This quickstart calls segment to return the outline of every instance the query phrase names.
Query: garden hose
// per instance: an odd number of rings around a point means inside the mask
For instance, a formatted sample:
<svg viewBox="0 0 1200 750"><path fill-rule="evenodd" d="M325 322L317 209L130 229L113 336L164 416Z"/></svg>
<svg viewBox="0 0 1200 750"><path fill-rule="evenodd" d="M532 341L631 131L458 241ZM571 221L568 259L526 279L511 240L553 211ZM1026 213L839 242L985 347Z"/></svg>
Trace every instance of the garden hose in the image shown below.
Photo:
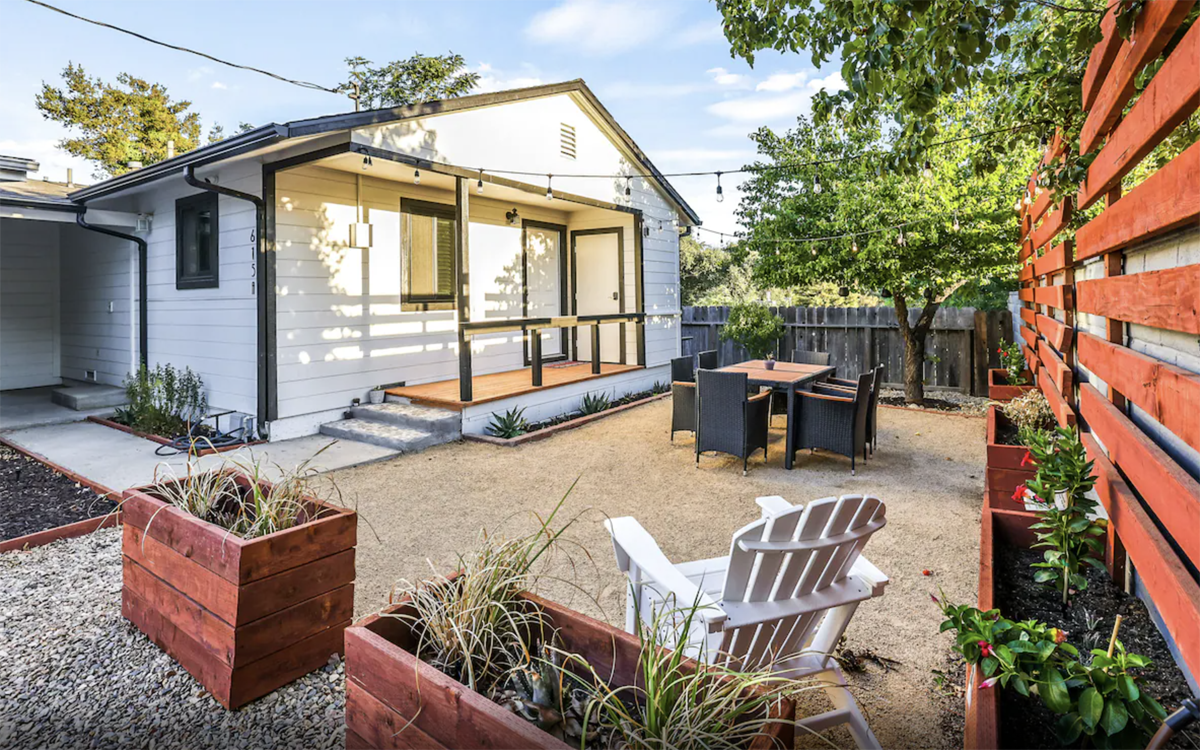
<svg viewBox="0 0 1200 750"><path fill-rule="evenodd" d="M244 435L244 429L240 427L228 432L222 432L218 429L212 428L214 434L206 435L196 434L201 426L198 422L190 428L187 434L172 438L167 444L160 445L156 450L155 454L162 457L168 457L183 454L189 454L209 449L218 449L250 443L248 437Z"/></svg>
<svg viewBox="0 0 1200 750"><path fill-rule="evenodd" d="M1157 731L1147 746L1147 750L1156 750L1165 746L1168 741L1176 734L1200 718L1200 707L1195 700L1189 698L1182 701L1182 706L1164 720L1162 727Z"/></svg>

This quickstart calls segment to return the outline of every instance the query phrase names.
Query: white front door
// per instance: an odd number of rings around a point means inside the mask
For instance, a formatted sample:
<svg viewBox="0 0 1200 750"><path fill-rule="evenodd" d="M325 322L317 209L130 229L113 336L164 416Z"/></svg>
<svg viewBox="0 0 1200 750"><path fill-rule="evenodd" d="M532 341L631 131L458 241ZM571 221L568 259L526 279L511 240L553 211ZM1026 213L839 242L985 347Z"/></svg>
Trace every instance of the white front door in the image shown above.
<svg viewBox="0 0 1200 750"><path fill-rule="evenodd" d="M557 229L535 226L526 226L525 263L526 317L556 317L564 314L562 303L563 278L562 255L562 233ZM547 329L540 332L543 359L552 359L564 355L562 329Z"/></svg>
<svg viewBox="0 0 1200 750"><path fill-rule="evenodd" d="M573 233L572 239L574 248L576 315L614 314L622 312L621 287L621 269L622 256L621 228L600 230L589 230ZM604 362L621 362L620 323L612 323L600 326L600 360ZM587 327L578 328L578 350L580 360L591 360L591 330Z"/></svg>

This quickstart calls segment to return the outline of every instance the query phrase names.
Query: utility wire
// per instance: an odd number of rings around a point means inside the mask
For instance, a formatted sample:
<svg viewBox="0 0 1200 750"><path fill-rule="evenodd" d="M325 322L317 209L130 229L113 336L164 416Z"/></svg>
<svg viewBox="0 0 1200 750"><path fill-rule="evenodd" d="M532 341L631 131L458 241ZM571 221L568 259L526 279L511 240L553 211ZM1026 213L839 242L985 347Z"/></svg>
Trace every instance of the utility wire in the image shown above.
<svg viewBox="0 0 1200 750"><path fill-rule="evenodd" d="M321 91L333 94L344 95L344 91L301 80L292 79L261 69L231 62L196 50L160 41L136 32L115 25L78 15L54 6L40 0L26 0L29 2L65 16L125 34L162 47L195 55L225 66L257 73L287 83L308 89Z"/></svg>

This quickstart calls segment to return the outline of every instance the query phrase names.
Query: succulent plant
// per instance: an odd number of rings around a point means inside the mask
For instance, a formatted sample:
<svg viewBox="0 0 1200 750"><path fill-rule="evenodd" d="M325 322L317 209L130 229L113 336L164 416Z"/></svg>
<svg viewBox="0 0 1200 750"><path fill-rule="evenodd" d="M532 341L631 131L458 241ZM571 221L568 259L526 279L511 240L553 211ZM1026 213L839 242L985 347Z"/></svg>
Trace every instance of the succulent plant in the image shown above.
<svg viewBox="0 0 1200 750"><path fill-rule="evenodd" d="M580 685L578 679L564 670L562 653L544 641L539 649L540 657L529 657L522 644L515 644L511 650L514 666L508 676L507 687L494 698L501 705L559 739L574 746L590 745L600 738L595 709L588 717L588 707L595 697Z"/></svg>

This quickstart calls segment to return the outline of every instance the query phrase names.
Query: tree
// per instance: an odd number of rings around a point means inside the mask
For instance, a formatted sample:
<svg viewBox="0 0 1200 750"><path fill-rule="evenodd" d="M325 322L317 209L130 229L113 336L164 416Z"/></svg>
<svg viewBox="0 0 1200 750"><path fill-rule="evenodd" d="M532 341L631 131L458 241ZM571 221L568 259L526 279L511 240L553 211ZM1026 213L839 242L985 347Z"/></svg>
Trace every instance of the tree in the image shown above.
<svg viewBox="0 0 1200 750"><path fill-rule="evenodd" d="M102 178L121 174L129 170L128 162L135 161L149 164L166 158L168 141L173 141L177 154L197 148L200 138L200 121L198 113L190 112L191 101L172 101L165 87L124 73L119 74L116 86L87 76L82 66L69 63L62 73L65 88L61 89L44 83L35 104L45 118L80 132L78 136L65 138L57 144L67 153L93 161L97 166L95 177Z"/></svg>
<svg viewBox="0 0 1200 750"><path fill-rule="evenodd" d="M754 278L762 283L782 286L824 281L862 290L877 291L893 300L905 349L905 398L910 403L922 403L926 337L940 304L964 283L987 276L1014 276L1017 266L1017 226L1004 192L1019 184L1036 159L1031 149L986 173L972 167L983 145L967 139L938 150L938 159L929 165L929 176L887 170L880 161L895 137L884 138L879 127L845 130L829 122L813 126L801 117L796 128L779 136L764 127L752 136L761 155L745 185L738 213L741 225L750 228L738 247L757 252ZM941 130L959 136L970 127L966 102L942 110ZM829 237L862 232L869 234L814 242L796 242L798 238ZM822 162L819 166L801 169L796 164Z"/></svg>
<svg viewBox="0 0 1200 750"><path fill-rule="evenodd" d="M209 145L220 141L226 137L224 133L224 127L219 124L215 124L209 129L208 140ZM247 132L254 129L255 125L241 120L238 125L236 133L239 134Z"/></svg>
<svg viewBox="0 0 1200 750"><path fill-rule="evenodd" d="M350 68L350 80L340 88L351 93L357 84L360 108L367 109L402 106L427 101L457 97L469 93L479 83L480 73L466 71L465 59L460 55L450 53L446 55L427 56L416 54L406 60L399 60L374 68L372 62L361 57L346 58L346 62Z"/></svg>
<svg viewBox="0 0 1200 750"><path fill-rule="evenodd" d="M833 118L850 128L873 127L883 114L892 115L896 124L897 163L913 171L919 169L931 144L947 136L937 111L946 98L970 94L986 104L981 110L983 131L998 131L990 140L990 153L1006 153L1019 146L1031 146L1062 128L1066 144L1075 145L1085 117L1081 101L1081 83L1092 48L1101 38L1100 23L1109 5L1114 5L1119 31L1127 38L1136 17L1148 0L964 0L949 3L926 0L865 0L826 2L807 0L717 0L732 53L753 63L756 50L808 51L816 67L840 54L846 90L816 95L812 108L818 124ZM1069 150L1063 168L1042 176L1044 184L1063 184L1062 195L1074 191L1092 157ZM1187 28L1187 23L1178 31L1177 41Z"/></svg>

